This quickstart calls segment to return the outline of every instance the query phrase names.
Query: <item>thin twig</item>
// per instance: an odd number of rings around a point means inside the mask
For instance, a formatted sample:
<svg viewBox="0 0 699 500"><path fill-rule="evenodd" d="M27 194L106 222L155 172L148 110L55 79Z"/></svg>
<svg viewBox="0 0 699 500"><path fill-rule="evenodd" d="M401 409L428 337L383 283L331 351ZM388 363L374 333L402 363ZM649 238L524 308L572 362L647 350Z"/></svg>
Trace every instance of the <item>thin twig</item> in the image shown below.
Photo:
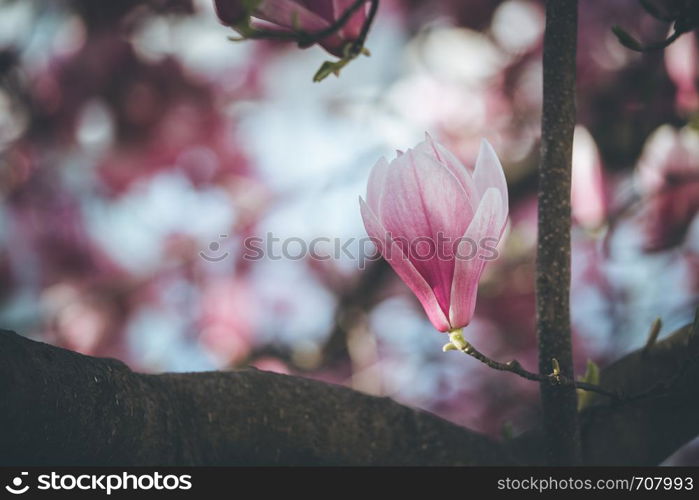
<svg viewBox="0 0 699 500"><path fill-rule="evenodd" d="M351 51L350 50L351 55L356 56L361 52L370 28L373 23L374 18L378 10L379 0L370 0L371 2L370 8L363 26L359 36L357 40L353 43Z"/></svg>
<svg viewBox="0 0 699 500"><path fill-rule="evenodd" d="M675 30L669 37L663 40L644 45L640 45L639 47L633 47L626 45L626 47L637 52L650 52L664 49L675 41L682 35L686 32L680 31Z"/></svg>
<svg viewBox="0 0 699 500"><path fill-rule="evenodd" d="M619 395L614 392L606 390L596 385L574 380L558 373L542 374L531 372L523 368L521 364L516 360L512 360L506 363L496 361L477 350L473 345L461 337L462 338L452 339L452 343L445 346L445 350L458 350L474 358L488 366L496 370L510 372L529 380L540 382L546 382L552 385L573 387L583 390L600 394L608 397L614 400L620 399ZM450 345L454 348L446 347Z"/></svg>
<svg viewBox="0 0 699 500"><path fill-rule="evenodd" d="M555 367L557 363L553 359L554 371L549 374L541 374L528 371L515 359L505 363L498 362L477 350L474 346L463 338L460 333L452 333L450 337L451 342L445 346L444 350L458 350L478 360L493 369L513 373L529 380L548 383L557 386L570 387L599 394L610 398L616 403L632 403L641 400L662 395L672 388L693 365L699 361L699 353L687 357L673 376L667 379L658 381L647 390L633 395L627 395L605 389L597 385L571 379L556 372ZM649 352L649 344L654 346L662 325L661 318L657 318L652 325L646 345L641 351L642 356ZM688 338L688 346L699 341L699 307L697 307Z"/></svg>
<svg viewBox="0 0 699 500"><path fill-rule="evenodd" d="M319 32L308 34L301 33L302 36L306 35L310 37L308 40L299 39L299 48L305 48L313 44L343 28L352 16L362 5L366 4L368 0L356 0L353 4L344 11L342 15L329 26Z"/></svg>

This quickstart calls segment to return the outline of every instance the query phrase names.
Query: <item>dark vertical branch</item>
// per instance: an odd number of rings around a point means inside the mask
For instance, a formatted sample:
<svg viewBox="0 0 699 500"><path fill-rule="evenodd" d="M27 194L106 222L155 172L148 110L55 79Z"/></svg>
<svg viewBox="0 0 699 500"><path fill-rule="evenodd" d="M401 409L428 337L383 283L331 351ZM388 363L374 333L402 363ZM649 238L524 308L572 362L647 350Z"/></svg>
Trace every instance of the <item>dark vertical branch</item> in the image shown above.
<svg viewBox="0 0 699 500"><path fill-rule="evenodd" d="M572 145L576 114L575 105L576 44L577 32L577 0L547 0L543 61L543 109L538 201L537 314L539 345L539 366L541 373L552 373L552 359L558 360L562 376L568 378L574 377L569 308L571 211L570 206ZM576 408L577 400L575 388L542 383L540 389L551 464L579 464L581 460L580 434Z"/></svg>

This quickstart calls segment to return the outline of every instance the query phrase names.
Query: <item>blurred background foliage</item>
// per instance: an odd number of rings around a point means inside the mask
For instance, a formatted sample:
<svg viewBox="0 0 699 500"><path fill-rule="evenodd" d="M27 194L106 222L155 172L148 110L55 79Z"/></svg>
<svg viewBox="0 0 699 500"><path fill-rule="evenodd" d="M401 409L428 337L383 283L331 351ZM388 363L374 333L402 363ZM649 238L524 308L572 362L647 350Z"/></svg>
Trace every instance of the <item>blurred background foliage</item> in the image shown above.
<svg viewBox="0 0 699 500"><path fill-rule="evenodd" d="M269 234L279 238L364 238L357 202L376 159L416 144L427 130L472 166L481 137L489 138L503 161L510 186L511 221L499 260L489 265L481 285L475 320L464 333L480 350L499 360L515 357L528 369L536 368L533 274L536 225L536 175L541 98L542 2L531 0L383 0L366 45L373 55L353 61L340 75L315 85L310 79L327 55L317 46L306 50L268 41L232 43L207 0L122 0L118 2L2 0L0 12L0 324L24 335L88 354L120 358L135 369L149 372L224 369L249 366L331 381L432 411L450 420L493 435L524 429L538 419L538 385L509 374L495 372L467 357L440 352L445 338L431 327L415 299L383 262L369 262L364 270L352 257L244 260L244 238ZM690 31L665 50L641 54L621 46L610 29L618 24L640 40L662 40L671 27L649 16L635 0L586 0L580 7L578 122L574 146L572 310L577 371L582 374L588 358L602 366L643 344L653 319L662 317L664 334L690 321L699 293L699 102L696 34ZM666 462L699 464L696 442Z"/></svg>

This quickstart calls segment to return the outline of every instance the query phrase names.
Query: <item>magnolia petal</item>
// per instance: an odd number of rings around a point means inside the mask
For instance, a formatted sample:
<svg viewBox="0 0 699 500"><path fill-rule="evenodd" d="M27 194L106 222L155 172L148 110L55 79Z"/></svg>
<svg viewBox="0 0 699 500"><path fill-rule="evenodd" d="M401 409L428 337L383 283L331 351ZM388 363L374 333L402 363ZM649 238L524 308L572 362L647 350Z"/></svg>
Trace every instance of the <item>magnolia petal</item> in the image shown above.
<svg viewBox="0 0 699 500"><path fill-rule="evenodd" d="M500 193L503 207L502 220L499 227L503 228L508 214L508 193L506 180L503 168L493 148L487 140L483 139L481 142L480 148L473 177L476 186L481 196L490 188L496 188Z"/></svg>
<svg viewBox="0 0 699 500"><path fill-rule="evenodd" d="M379 159L370 172L367 189L367 203L375 213L379 213L379 207L381 196L383 192L389 168L389 164L386 159L383 157Z"/></svg>
<svg viewBox="0 0 699 500"><path fill-rule="evenodd" d="M384 258L394 270L401 279L411 290L416 296L422 305L430 321L438 330L444 332L450 329L449 323L430 286L409 260L403 253L400 246L393 241L368 204L360 197L359 201L362 218L367 232L374 240Z"/></svg>
<svg viewBox="0 0 699 500"><path fill-rule="evenodd" d="M449 321L453 328L460 328L469 324L474 314L479 280L486 263L483 247L494 249L499 241L501 230L501 222L504 218L502 197L498 188L489 188L484 194L477 211L460 244L456 255L453 280L451 291L449 315ZM491 237L493 240L484 240Z"/></svg>
<svg viewBox="0 0 699 500"><path fill-rule="evenodd" d="M228 0L214 0L214 5L215 11L221 23L230 26L236 25L238 23L245 20L248 14L244 6L240 1Z"/></svg>
<svg viewBox="0 0 699 500"><path fill-rule="evenodd" d="M297 30L309 32L318 31L328 27L330 23L317 14L309 10L300 4L286 0L264 0L257 4L254 11L254 16L258 18L292 30Z"/></svg>
<svg viewBox="0 0 699 500"><path fill-rule="evenodd" d="M396 158L387 166L377 162L374 178L368 182L379 182L382 194L379 201L377 216L389 231L412 237L433 236L439 231L451 236L460 237L468 226L475 211L471 209L467 196L460 183L445 166L437 161L434 157L415 150L409 151ZM374 191L374 187L370 186L368 191Z"/></svg>
<svg viewBox="0 0 699 500"><path fill-rule="evenodd" d="M394 160L390 166L379 204L378 218L391 235L401 238L404 251L412 263L433 289L438 301L446 314L448 307L454 268L453 243L461 237L471 221L473 212L461 185L450 172L432 156L410 149L402 156Z"/></svg>
<svg viewBox="0 0 699 500"><path fill-rule="evenodd" d="M347 40L355 40L359 38L364 24L366 20L366 5L363 5L357 9L343 27L341 31L342 37ZM355 0L332 0L334 8L334 19L339 19L355 2ZM322 0L328 3L328 0Z"/></svg>
<svg viewBox="0 0 699 500"><path fill-rule="evenodd" d="M335 10L332 1L326 0L292 0L303 5L308 9L308 10L317 14L326 20L331 23L335 20Z"/></svg>
<svg viewBox="0 0 699 500"><path fill-rule="evenodd" d="M471 173L453 154L442 145L437 142L426 132L424 141L417 145L414 149L435 157L441 163L450 171L461 184L467 196L473 212L477 209L482 193L478 190Z"/></svg>
<svg viewBox="0 0 699 500"><path fill-rule="evenodd" d="M348 9L354 6L356 0L292 0L303 5L310 11L317 14L328 22L332 23L341 18ZM366 6L362 5L354 11L352 15L339 32L341 37L346 40L353 40L358 38L366 18Z"/></svg>
<svg viewBox="0 0 699 500"><path fill-rule="evenodd" d="M277 25L291 31L301 31L307 33L319 32L327 28L332 24L332 20L327 20L321 15L297 2L289 0L263 0L256 5L253 15L260 19ZM342 57L345 40L336 32L320 40L319 44L334 56Z"/></svg>

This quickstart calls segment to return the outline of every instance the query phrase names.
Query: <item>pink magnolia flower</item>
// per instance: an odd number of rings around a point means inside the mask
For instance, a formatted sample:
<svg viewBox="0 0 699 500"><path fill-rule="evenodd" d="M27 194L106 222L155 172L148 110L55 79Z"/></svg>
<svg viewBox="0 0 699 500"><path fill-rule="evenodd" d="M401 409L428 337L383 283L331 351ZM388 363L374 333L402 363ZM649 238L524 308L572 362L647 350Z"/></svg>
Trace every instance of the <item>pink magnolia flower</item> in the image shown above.
<svg viewBox="0 0 699 500"><path fill-rule="evenodd" d="M571 201L573 218L582 226L588 229L596 229L603 225L607 216L607 202L605 188L605 179L599 152L593 137L585 127L578 124L575 128L572 161L572 178Z"/></svg>
<svg viewBox="0 0 699 500"><path fill-rule="evenodd" d="M375 164L369 177L366 202L360 198L361 213L367 233L372 237L382 255L418 298L433 325L441 332L453 331L468 325L474 314L478 283L487 261L497 257L495 248L503 233L508 213L508 195L504 172L495 152L486 140L482 141L475 169L469 170L443 146L426 134L426 140L407 152L401 153L389 164L383 157Z"/></svg>
<svg viewBox="0 0 699 500"><path fill-rule="evenodd" d="M682 243L693 221L699 212L699 133L688 127L678 130L668 125L663 125L653 132L646 142L636 171L638 184L645 203L641 216L643 231L643 248L648 251L658 251L670 248Z"/></svg>
<svg viewBox="0 0 699 500"><path fill-rule="evenodd" d="M252 28L263 28L271 26L289 32L302 32L309 34L321 31L329 27L343 15L354 4L356 0L214 0L216 11L221 22L234 28L242 22L246 21L249 15L253 18L251 24ZM366 18L366 4L356 10L340 30L326 37L319 42L322 47L335 56L342 57L344 48L349 43L358 39Z"/></svg>
<svg viewBox="0 0 699 500"><path fill-rule="evenodd" d="M698 41L694 32L689 32L682 36L664 50L665 65L668 75L673 81L677 90L675 99L678 109L687 112L695 111L699 106L699 90L696 85L699 77L699 65L696 60L699 56Z"/></svg>

